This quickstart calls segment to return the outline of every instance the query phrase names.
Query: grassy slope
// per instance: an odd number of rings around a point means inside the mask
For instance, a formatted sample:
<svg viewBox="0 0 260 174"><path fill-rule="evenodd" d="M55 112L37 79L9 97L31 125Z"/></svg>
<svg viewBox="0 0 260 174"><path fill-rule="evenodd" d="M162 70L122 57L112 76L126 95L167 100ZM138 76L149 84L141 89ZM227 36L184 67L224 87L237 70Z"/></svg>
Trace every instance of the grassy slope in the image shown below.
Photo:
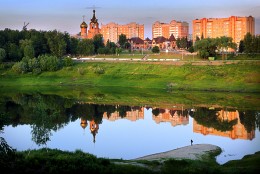
<svg viewBox="0 0 260 174"><path fill-rule="evenodd" d="M63 68L63 69L56 72L46 72L39 75L26 74L20 75L15 74L10 71L6 72L1 72L0 82L0 86L49 85L79 85L102 86L134 87L141 88L153 88L166 89L168 84L172 84L172 89L187 90L202 90L231 91L254 92L260 92L260 75L259 66L251 63L242 63L234 65L210 66L193 66L189 65L179 66L175 66L168 64L154 64L132 63L129 62L125 63L101 62L88 62L86 63L80 63L72 67ZM98 69L104 70L104 74L98 73Z"/></svg>

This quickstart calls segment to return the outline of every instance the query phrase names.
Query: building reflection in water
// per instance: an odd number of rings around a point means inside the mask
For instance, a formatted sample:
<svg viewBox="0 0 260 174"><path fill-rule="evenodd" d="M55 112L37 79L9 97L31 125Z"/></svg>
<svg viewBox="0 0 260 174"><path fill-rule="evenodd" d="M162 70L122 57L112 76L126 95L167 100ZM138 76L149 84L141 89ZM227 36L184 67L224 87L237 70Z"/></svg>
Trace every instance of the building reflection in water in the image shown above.
<svg viewBox="0 0 260 174"><path fill-rule="evenodd" d="M252 129L248 132L245 127L241 122L238 111L227 111L222 109L216 110L211 110L207 108L200 108L200 111L203 110L205 114L201 114L203 113L192 109L175 108L171 109L153 108L152 111L152 119L158 124L165 122L169 122L174 127L178 125L185 125L189 124L189 116L194 117L193 121L193 132L198 133L205 135L213 135L225 137L228 137L232 139L238 139L251 140L255 138L255 129ZM131 109L127 111L121 116L119 111L110 112L104 111L102 119L105 119L109 121L114 121L124 119L131 121L136 121L144 118L144 111L145 107L135 107L130 107ZM99 128L99 124L95 120L93 116L91 120L81 117L81 121L80 125L84 130L89 125L90 132L93 136L93 142L96 143L96 136L98 132ZM196 119L201 119L210 124L199 124ZM195 116L194 118L195 114L201 118Z"/></svg>
<svg viewBox="0 0 260 174"><path fill-rule="evenodd" d="M132 121L136 121L140 119L144 119L144 107L131 107L131 111L126 111L125 116L120 115L120 112L118 111L116 111L113 113L104 112L103 115L103 119L105 119L111 121L115 121L121 119L126 119ZM99 124L95 122L94 117L93 119L89 121L85 118L81 117L81 124L80 122L81 127L85 130L85 129L88 125L89 122L90 133L93 135L93 141L95 144L96 140L96 136L98 132L99 128Z"/></svg>
<svg viewBox="0 0 260 174"><path fill-rule="evenodd" d="M173 127L179 125L187 125L189 123L189 119L188 112L185 108L185 111L183 108L177 109L179 108L170 109L166 109L154 108L152 112L153 113L152 117L154 121L158 124L160 124L162 122L170 122Z"/></svg>
<svg viewBox="0 0 260 174"><path fill-rule="evenodd" d="M131 107L131 111L127 111L125 117L122 117L118 111L115 112L110 114L109 116L107 112L106 111L103 115L103 119L105 119L111 121L115 121L121 119L126 119L132 121L136 121L140 119L144 119L144 107L139 107L135 106L137 107Z"/></svg>
<svg viewBox="0 0 260 174"><path fill-rule="evenodd" d="M217 111L216 114L219 120L224 121L228 121L237 120L237 124L233 125L231 130L225 131L221 131L211 127L207 127L197 123L197 122L194 118L193 123L193 132L198 133L205 135L213 135L225 137L228 137L232 139L238 139L251 140L255 138L255 130L253 130L253 129L249 132L248 133L245 127L241 122L240 120L239 113L236 109L236 111L231 111L219 110L221 111Z"/></svg>

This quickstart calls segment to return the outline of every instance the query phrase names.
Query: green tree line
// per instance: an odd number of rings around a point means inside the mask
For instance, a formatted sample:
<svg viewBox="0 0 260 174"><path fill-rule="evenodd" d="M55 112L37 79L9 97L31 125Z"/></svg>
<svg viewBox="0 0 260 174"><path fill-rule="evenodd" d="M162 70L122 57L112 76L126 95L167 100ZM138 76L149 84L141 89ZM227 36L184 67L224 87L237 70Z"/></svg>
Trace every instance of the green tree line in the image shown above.
<svg viewBox="0 0 260 174"><path fill-rule="evenodd" d="M200 57L202 58L215 57L218 53L223 55L225 53L229 50L227 49L232 49L236 50L237 45L234 43L232 38L231 37L221 36L223 37L211 38L204 38L200 40L199 39L197 40L196 38L196 41L194 45L194 49L197 51L198 51Z"/></svg>
<svg viewBox="0 0 260 174"><path fill-rule="evenodd" d="M240 41L239 45L233 42L233 38L224 36L215 38L206 38L202 37L201 39L197 37L194 46L195 51L198 51L199 55L203 58L214 57L218 54L221 54L223 59L224 55L226 58L226 53L233 49L234 52L244 53L251 56L254 56L260 53L260 36L256 36L249 33L247 33L244 37L244 39Z"/></svg>
<svg viewBox="0 0 260 174"><path fill-rule="evenodd" d="M240 41L239 48L239 53L244 53L254 56L255 54L259 54L260 52L260 38L259 34L258 36L253 35L249 33L247 33L244 38L244 39Z"/></svg>
<svg viewBox="0 0 260 174"><path fill-rule="evenodd" d="M21 30L23 31L16 30L6 29L4 30L0 30L0 62L13 62L22 61L23 57L36 58L41 55L46 55L56 56L57 58L61 58L68 55L77 56L89 55L98 54L114 54L116 50L116 44L112 42L108 41L105 46L102 35L97 35L92 39L80 39L72 37L66 32L60 32L56 30L50 31L38 31L34 29L30 30Z"/></svg>

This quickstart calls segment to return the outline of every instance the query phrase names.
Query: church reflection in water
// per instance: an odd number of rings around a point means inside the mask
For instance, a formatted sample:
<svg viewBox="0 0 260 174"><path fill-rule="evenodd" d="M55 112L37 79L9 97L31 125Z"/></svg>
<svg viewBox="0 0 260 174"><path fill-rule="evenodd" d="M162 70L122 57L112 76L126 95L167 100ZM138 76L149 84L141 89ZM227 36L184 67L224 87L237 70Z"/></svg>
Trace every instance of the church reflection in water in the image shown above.
<svg viewBox="0 0 260 174"><path fill-rule="evenodd" d="M152 107L152 119L158 124L163 123L170 123L173 127L181 125L185 125L189 124L189 118L192 117L193 119L193 133L199 133L205 135L210 135L221 136L233 139L238 139L251 140L255 138L255 128L254 124L246 124L248 117L248 113L244 112L240 112L237 110L224 110L220 108L207 108L185 109L183 107L167 108L162 108ZM117 110L118 106L114 106L115 108L114 112L105 112L101 113L103 119L110 121L116 121L121 119L125 119L131 121L136 121L144 119L144 113L145 109L151 109L148 107L137 107L139 106L131 107L127 106L128 109L123 113ZM93 136L93 142L95 143L97 134L99 129L99 125L103 122L96 122L93 115L92 119L87 120L81 116L81 127L84 129L89 126L90 132ZM249 114L255 114L250 112L249 112Z"/></svg>

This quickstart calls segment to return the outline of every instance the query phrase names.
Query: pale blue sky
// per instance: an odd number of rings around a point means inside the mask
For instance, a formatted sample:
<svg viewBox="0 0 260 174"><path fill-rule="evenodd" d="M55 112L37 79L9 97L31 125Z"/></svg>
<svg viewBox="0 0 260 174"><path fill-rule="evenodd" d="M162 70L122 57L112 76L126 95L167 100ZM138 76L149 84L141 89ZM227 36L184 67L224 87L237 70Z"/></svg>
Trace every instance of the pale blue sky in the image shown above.
<svg viewBox="0 0 260 174"><path fill-rule="evenodd" d="M237 16L247 16L252 15L256 21L256 34L260 34L260 0L219 0L217 1L209 0L141 0L0 0L0 30L8 28L21 30L24 22L29 22L28 29L34 28L40 30L52 30L56 29L60 31L66 31L72 34L77 34L80 30L79 26L82 21L82 16L85 15L87 24L92 16L92 11L89 7L96 6L96 15L100 23L106 24L110 22L115 22L120 24L124 24L134 22L145 25L145 37L151 37L151 31L152 23L156 21L169 22L173 19L180 21L187 21L190 25L190 34L192 30L192 20L199 18L208 17L206 18L228 17L232 15Z"/></svg>

